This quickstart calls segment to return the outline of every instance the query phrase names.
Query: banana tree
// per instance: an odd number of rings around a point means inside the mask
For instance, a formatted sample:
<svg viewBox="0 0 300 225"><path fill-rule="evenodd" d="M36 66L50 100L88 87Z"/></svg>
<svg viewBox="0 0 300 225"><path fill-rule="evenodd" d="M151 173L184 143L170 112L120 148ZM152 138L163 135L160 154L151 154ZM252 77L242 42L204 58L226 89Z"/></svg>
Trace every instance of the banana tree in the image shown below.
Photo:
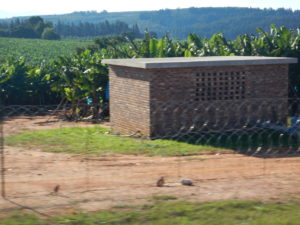
<svg viewBox="0 0 300 225"><path fill-rule="evenodd" d="M257 28L258 36L255 36L255 37L252 42L253 53L254 55L265 56L271 56L272 54L272 50L273 52L275 48L272 39L272 37L270 33L266 32L260 28Z"/></svg>
<svg viewBox="0 0 300 225"><path fill-rule="evenodd" d="M253 53L251 36L247 34L242 34L244 35L239 35L235 41L233 41L233 47L235 54L236 55L247 56L251 56Z"/></svg>
<svg viewBox="0 0 300 225"><path fill-rule="evenodd" d="M79 54L69 57L61 57L53 62L47 67L45 67L38 71L43 76L45 80L49 81L51 86L51 90L59 93L70 102L72 107L70 115L65 115L70 119L76 119L81 116L82 112L81 107L83 104L84 108L87 104L87 99L90 100L94 120L99 118L99 112L100 104L105 101L104 95L108 79L108 70L106 66L101 63L102 53L92 53L89 49Z"/></svg>
<svg viewBox="0 0 300 225"><path fill-rule="evenodd" d="M74 61L75 65L80 68L80 72L77 74L76 83L78 87L83 93L84 97L91 100L92 109L93 113L93 119L99 119L100 105L105 102L105 94L107 86L108 80L108 70L107 66L103 65L101 62L102 57L101 54L95 53L93 54L89 51L85 51L79 55L75 56Z"/></svg>
<svg viewBox="0 0 300 225"><path fill-rule="evenodd" d="M184 52L182 48L182 44L178 41L176 42L171 39L168 34L166 34L160 39L151 36L150 32L146 31L144 39L140 40L129 40L129 45L128 45L132 52L131 53L131 57L144 58L164 57L168 57L183 56Z"/></svg>
<svg viewBox="0 0 300 225"><path fill-rule="evenodd" d="M32 103L32 97L33 97L32 93L31 82L29 78L28 80L27 74L30 68L30 66L25 63L24 57L20 57L19 59L15 59L11 57L7 59L5 63L0 66L0 82L1 86L0 91L0 95L2 103L18 104L22 103L24 104L28 104Z"/></svg>
<svg viewBox="0 0 300 225"><path fill-rule="evenodd" d="M201 49L203 48L203 44L200 36L199 36L195 34L189 34L187 40L188 45L184 53L184 56L187 57L197 56L201 55Z"/></svg>

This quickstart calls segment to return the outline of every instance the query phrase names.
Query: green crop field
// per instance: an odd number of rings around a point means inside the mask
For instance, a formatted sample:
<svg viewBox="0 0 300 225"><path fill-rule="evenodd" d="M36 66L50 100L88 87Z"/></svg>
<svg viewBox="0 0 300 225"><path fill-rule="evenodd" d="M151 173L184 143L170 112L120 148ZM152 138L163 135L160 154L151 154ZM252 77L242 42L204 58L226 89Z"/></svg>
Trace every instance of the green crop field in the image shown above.
<svg viewBox="0 0 300 225"><path fill-rule="evenodd" d="M77 47L83 47L92 44L93 40L75 39L50 40L34 39L10 38L0 38L0 61L10 56L16 57L24 56L27 62L34 64L38 64L44 60L48 61L56 58L60 56L69 56L74 53Z"/></svg>

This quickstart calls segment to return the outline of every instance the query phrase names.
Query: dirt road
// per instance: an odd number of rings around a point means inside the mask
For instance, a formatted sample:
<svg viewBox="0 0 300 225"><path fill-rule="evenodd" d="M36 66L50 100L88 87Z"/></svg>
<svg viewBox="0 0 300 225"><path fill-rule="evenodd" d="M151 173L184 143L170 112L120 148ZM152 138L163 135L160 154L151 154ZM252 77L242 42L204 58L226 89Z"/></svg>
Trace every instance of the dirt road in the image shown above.
<svg viewBox="0 0 300 225"><path fill-rule="evenodd" d="M0 215L4 215L22 207L28 207L39 212L54 215L76 210L93 211L119 206L152 202L153 196L162 195L176 196L179 200L200 201L208 201L236 199L270 200L281 201L300 198L300 157L262 159L238 154L222 154L179 157L152 157L123 155L89 158L78 155L59 154L42 152L38 149L30 149L5 146L5 180L6 200L0 199ZM5 136L26 130L45 129L69 126L88 126L84 123L64 123L43 117L19 117L5 122ZM183 186L178 182L182 178L187 178L193 180L194 186ZM166 178L166 186L160 188L155 186L156 180L162 176ZM53 190L59 184L59 191L53 194Z"/></svg>

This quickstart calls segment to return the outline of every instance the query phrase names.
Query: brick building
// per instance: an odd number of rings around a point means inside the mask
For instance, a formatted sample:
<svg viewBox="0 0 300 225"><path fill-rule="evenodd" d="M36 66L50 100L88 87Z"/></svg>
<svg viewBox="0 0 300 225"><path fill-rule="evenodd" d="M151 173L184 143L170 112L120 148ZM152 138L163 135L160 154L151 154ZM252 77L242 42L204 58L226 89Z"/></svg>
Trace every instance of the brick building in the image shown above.
<svg viewBox="0 0 300 225"><path fill-rule="evenodd" d="M170 136L185 132L205 130L220 130L238 128L253 123L268 121L279 124L284 124L287 118L288 106L288 63L298 63L296 58L228 56L230 57L209 57L175 58L119 59L107 59L102 62L109 65L110 69L109 75L110 81L110 119L113 131L124 134L138 133L145 136L154 137Z"/></svg>

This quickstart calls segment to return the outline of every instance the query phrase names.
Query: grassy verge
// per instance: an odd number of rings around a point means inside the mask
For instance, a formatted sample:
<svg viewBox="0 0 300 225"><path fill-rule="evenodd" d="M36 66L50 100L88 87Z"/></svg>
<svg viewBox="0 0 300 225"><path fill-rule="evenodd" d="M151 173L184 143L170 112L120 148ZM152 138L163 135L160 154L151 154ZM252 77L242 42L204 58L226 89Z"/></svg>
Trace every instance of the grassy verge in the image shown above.
<svg viewBox="0 0 300 225"><path fill-rule="evenodd" d="M27 132L18 135L7 137L5 140L5 144L13 146L22 146L42 149L43 151L82 154L94 154L103 155L111 153L132 154L160 155L164 156L177 155L194 155L206 151L219 151L223 149L221 148L203 145L197 145L189 143L172 140L149 140L116 136L109 134L109 129L96 126L95 127L83 128L79 127L65 128Z"/></svg>
<svg viewBox="0 0 300 225"><path fill-rule="evenodd" d="M61 217L55 217L48 220L42 220L35 216L27 214L18 214L12 215L4 220L0 221L0 225L16 225L21 224L42 225L40 224L48 225L52 224L69 225L81 224L82 225L111 224L155 224L166 225L170 224L177 225L187 224L208 225L234 225L238 224L257 225L298 225L300 220L300 202L280 203L264 203L253 201L224 201L208 203L192 203L175 201L162 201L152 205L146 205L138 207L124 207L113 210L90 214L77 213L72 215Z"/></svg>

